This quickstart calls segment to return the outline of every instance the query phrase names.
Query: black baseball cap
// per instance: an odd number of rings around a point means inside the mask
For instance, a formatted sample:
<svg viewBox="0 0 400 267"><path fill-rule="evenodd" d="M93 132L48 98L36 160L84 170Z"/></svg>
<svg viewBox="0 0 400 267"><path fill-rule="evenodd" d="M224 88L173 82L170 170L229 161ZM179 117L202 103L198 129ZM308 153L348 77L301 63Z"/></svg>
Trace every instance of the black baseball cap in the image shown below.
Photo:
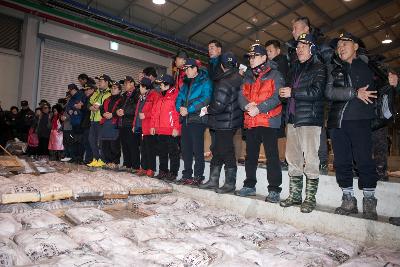
<svg viewBox="0 0 400 267"><path fill-rule="evenodd" d="M337 44L339 40L355 42L354 43L360 44L360 39L349 32L344 32L339 35L339 37L335 38L331 41L331 46L335 48L337 47Z"/></svg>
<svg viewBox="0 0 400 267"><path fill-rule="evenodd" d="M108 82L111 82L111 80L110 76L109 76L105 74L101 74L100 76L96 76L95 79L100 80L104 80Z"/></svg>
<svg viewBox="0 0 400 267"><path fill-rule="evenodd" d="M315 42L314 38L312 34L303 33L301 34L300 35L296 41L296 45L300 42L306 44L311 44L309 45L315 44Z"/></svg>
<svg viewBox="0 0 400 267"><path fill-rule="evenodd" d="M119 81L120 84L124 84L125 81L127 81L131 82L136 83L132 76L125 76L125 78Z"/></svg>
<svg viewBox="0 0 400 267"><path fill-rule="evenodd" d="M246 54L245 56L248 57L258 55L267 55L266 48L262 45L258 43L251 45L249 50Z"/></svg>
<svg viewBox="0 0 400 267"><path fill-rule="evenodd" d="M163 74L155 81L158 83L166 83L172 86L173 84L174 86L174 80L172 76L167 74Z"/></svg>
<svg viewBox="0 0 400 267"><path fill-rule="evenodd" d="M73 83L71 84L68 85L68 90L79 90L76 84Z"/></svg>
<svg viewBox="0 0 400 267"><path fill-rule="evenodd" d="M237 66L237 59L235 55L231 52L226 52L222 54L221 59L221 64L225 67L232 68Z"/></svg>
<svg viewBox="0 0 400 267"><path fill-rule="evenodd" d="M189 58L188 54L186 50L180 49L182 50L178 50L176 54L173 58L175 59L179 57L180 58L186 59Z"/></svg>
<svg viewBox="0 0 400 267"><path fill-rule="evenodd" d="M153 88L152 81L149 79L145 77L141 79L140 84L140 85L144 85L147 89L149 89Z"/></svg>
<svg viewBox="0 0 400 267"><path fill-rule="evenodd" d="M22 101L21 102L21 106L28 106L29 105L28 101L24 100Z"/></svg>

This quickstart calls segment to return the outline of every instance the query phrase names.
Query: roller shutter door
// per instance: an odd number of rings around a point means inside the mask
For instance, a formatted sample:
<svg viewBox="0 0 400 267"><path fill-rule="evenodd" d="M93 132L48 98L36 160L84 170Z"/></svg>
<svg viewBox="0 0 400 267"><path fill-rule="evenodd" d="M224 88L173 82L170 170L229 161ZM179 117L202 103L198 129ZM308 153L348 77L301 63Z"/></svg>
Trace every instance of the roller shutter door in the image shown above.
<svg viewBox="0 0 400 267"><path fill-rule="evenodd" d="M59 98L63 98L67 89L67 85L71 83L76 83L79 87L77 78L80 73L86 73L90 77L94 77L104 73L109 75L113 79L118 80L127 75L131 75L137 80L138 75L146 66L154 66L159 73L164 73L166 69L160 66L100 51L85 48L53 40L45 39L42 55L40 70L40 77L38 101L45 99L51 103L52 105L56 103Z"/></svg>

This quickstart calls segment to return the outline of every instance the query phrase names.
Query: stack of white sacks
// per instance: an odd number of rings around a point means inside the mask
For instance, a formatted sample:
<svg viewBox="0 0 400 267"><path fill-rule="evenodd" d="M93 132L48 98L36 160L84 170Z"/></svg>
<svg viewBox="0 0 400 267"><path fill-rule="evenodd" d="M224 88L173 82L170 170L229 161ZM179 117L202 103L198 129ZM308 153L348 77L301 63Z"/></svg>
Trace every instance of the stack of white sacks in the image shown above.
<svg viewBox="0 0 400 267"><path fill-rule="evenodd" d="M137 207L155 215L137 219L117 219L102 210L91 207L82 207L70 206L65 213L66 218L61 219L49 212L42 209L35 209L15 205L5 213L0 213L0 266L142 266L360 266L383 266L389 263L400 265L400 250L384 248L366 248L344 239L313 232L305 232L291 226L261 219L241 217L228 211L209 207L198 201L175 194L165 196L136 197Z"/></svg>

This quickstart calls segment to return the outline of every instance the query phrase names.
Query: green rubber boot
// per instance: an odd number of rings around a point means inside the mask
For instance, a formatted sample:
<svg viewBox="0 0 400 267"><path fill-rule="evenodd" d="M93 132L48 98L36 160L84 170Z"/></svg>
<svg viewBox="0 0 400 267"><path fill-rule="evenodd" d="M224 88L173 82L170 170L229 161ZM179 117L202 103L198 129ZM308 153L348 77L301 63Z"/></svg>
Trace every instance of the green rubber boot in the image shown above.
<svg viewBox="0 0 400 267"><path fill-rule="evenodd" d="M301 209L300 207L301 212L305 213L309 213L313 211L315 209L316 205L316 195L318 187L319 179L308 179L307 177L306 182L306 197L304 201L301 205Z"/></svg>
<svg viewBox="0 0 400 267"><path fill-rule="evenodd" d="M289 207L295 205L300 205L302 202L302 197L303 177L301 176L292 176L291 178L290 176L289 189L289 194L288 198L280 202L280 206L285 207Z"/></svg>

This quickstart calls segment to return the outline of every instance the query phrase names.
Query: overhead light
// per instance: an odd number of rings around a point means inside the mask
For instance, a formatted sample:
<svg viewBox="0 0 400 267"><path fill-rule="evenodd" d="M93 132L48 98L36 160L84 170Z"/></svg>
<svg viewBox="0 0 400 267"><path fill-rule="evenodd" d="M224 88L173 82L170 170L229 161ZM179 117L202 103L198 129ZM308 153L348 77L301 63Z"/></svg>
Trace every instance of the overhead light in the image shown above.
<svg viewBox="0 0 400 267"><path fill-rule="evenodd" d="M153 3L157 5L162 5L166 3L166 1L164 0L152 0Z"/></svg>
<svg viewBox="0 0 400 267"><path fill-rule="evenodd" d="M119 49L119 43L112 41L110 41L110 49L116 51Z"/></svg>
<svg viewBox="0 0 400 267"><path fill-rule="evenodd" d="M390 34L386 34L385 38L386 39L382 40L382 44L388 44L392 43L392 40L389 35Z"/></svg>
<svg viewBox="0 0 400 267"><path fill-rule="evenodd" d="M345 2L351 2L353 0L342 0Z"/></svg>

